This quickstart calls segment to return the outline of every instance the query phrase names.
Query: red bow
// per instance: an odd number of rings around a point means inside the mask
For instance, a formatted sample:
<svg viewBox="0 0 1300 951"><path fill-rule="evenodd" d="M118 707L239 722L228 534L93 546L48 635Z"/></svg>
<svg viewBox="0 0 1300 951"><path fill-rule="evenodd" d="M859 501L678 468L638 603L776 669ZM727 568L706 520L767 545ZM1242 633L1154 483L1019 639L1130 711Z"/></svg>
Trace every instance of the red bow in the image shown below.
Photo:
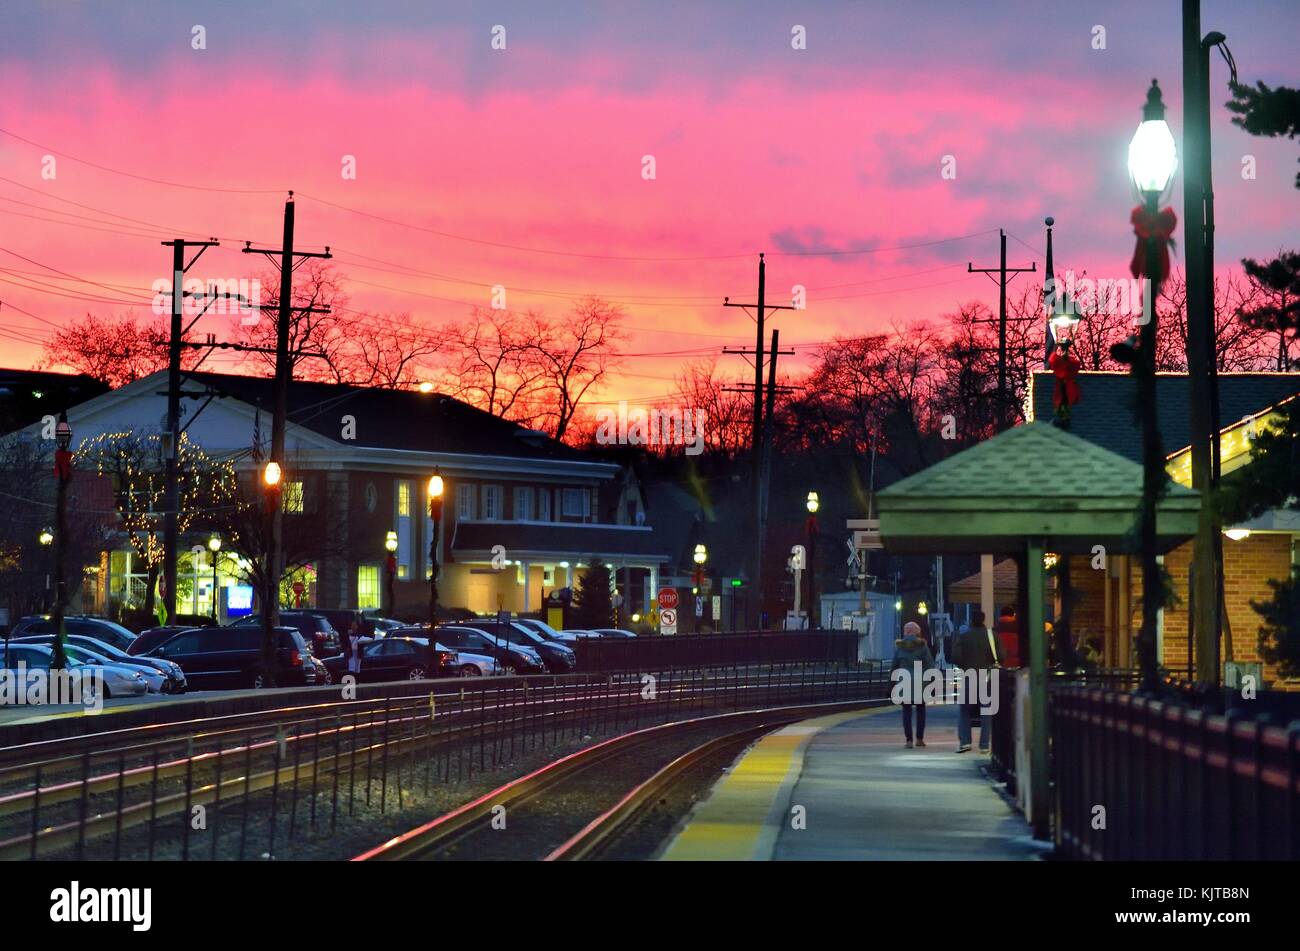
<svg viewBox="0 0 1300 951"><path fill-rule="evenodd" d="M72 473L73 452L61 449L56 449L54 457L54 471L57 478L64 481L70 480Z"/></svg>
<svg viewBox="0 0 1300 951"><path fill-rule="evenodd" d="M1135 278L1152 276L1148 273L1146 257L1146 244L1149 239L1156 238L1159 244L1159 275L1162 279L1169 274L1169 243L1177 222L1176 216L1173 210L1167 207L1157 212L1151 213L1143 206L1136 206L1131 213L1131 220L1137 240L1134 254L1130 266L1131 272Z"/></svg>
<svg viewBox="0 0 1300 951"><path fill-rule="evenodd" d="M1053 373L1056 381L1053 399L1054 408L1058 408L1064 403L1070 407L1080 401L1081 393L1076 377L1081 368L1081 364L1068 349L1063 348L1052 352L1049 358L1049 367Z"/></svg>

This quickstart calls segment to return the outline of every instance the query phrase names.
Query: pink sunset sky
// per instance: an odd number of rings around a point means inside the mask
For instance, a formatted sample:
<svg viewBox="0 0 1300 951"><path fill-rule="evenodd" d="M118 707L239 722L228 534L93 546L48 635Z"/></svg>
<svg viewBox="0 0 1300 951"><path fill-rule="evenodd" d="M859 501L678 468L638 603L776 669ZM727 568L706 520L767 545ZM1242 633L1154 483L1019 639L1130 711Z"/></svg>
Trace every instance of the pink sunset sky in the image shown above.
<svg viewBox="0 0 1300 951"><path fill-rule="evenodd" d="M415 3L5 4L0 26L0 366L31 366L52 328L91 312L147 314L149 286L171 267L164 237L221 237L196 270L197 277L250 277L264 262L239 253L243 240L278 245L284 194L296 190L299 247L332 246L355 308L446 324L488 304L492 285L505 285L510 308L563 313L571 298L595 293L624 305L628 357L602 399L667 396L684 360L754 343L750 319L720 301L754 299L758 251L767 252L769 300L787 302L794 284L808 288L808 310L780 316L781 342L798 352L785 367L797 371L816 342L941 315L974 298L996 305L995 285L965 265L996 266L999 227L1009 232L1009 265L1042 264L1044 215L1055 216L1058 267L1124 277L1132 247L1125 155L1151 77L1160 78L1175 138L1182 139L1179 3L922 3L684 4ZM1226 66L1215 56L1212 94L1220 269L1297 244L1296 142L1253 138L1229 123ZM1295 3L1206 2L1203 26L1226 33L1244 81L1297 85L1293 49L1300 13ZM806 27L807 49L791 49L793 26ZM206 28L206 50L190 47L195 24ZM229 337L228 318L196 329ZM506 27L506 49L491 49L495 24ZM655 156L656 179L642 178L642 156ZM341 177L344 156L355 156L356 180ZM1257 178L1242 178L1244 155L1255 156ZM940 176L945 155L955 158L956 179ZM55 178L42 177L45 155L55 155ZM1095 27L1105 27L1106 49L1093 49ZM1181 178L1169 202L1182 217Z"/></svg>

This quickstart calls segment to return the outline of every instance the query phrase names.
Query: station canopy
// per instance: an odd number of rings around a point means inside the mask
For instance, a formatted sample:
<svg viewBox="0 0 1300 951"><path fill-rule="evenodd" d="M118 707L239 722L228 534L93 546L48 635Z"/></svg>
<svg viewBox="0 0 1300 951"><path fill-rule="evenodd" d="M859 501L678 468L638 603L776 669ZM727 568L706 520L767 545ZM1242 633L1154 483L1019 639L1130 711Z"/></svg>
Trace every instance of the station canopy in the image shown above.
<svg viewBox="0 0 1300 951"><path fill-rule="evenodd" d="M1114 554L1139 550L1138 522L1144 472L1139 464L1046 422L1033 422L1010 429L889 486L878 494L881 536L885 550L897 553L944 554L1022 551L1027 539L1040 539L1049 550L1064 553L1091 553L1097 544ZM1157 508L1157 533L1160 550L1166 552L1195 535L1200 493L1172 481Z"/></svg>

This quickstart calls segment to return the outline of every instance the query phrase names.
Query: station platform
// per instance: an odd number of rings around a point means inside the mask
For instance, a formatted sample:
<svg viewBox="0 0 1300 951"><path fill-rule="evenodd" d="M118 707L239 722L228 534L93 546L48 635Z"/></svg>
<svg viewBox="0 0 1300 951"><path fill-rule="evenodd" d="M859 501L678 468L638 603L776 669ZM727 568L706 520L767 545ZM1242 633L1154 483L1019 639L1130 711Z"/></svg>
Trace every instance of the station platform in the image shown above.
<svg viewBox="0 0 1300 951"><path fill-rule="evenodd" d="M900 710L892 705L874 710L836 714L791 725L764 737L743 754L698 805L658 857L665 861L718 860L1034 860L1047 852L1050 844L1035 841L1022 817L1005 801L983 772L989 757L976 751L957 755L956 706L929 707L925 748L905 749Z"/></svg>

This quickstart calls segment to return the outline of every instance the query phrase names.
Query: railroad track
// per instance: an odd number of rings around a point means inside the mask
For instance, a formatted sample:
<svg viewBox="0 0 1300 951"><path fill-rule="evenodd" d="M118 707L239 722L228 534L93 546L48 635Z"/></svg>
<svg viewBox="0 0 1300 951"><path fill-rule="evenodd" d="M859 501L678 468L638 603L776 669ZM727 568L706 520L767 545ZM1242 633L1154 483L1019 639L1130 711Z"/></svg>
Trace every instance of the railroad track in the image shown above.
<svg viewBox="0 0 1300 951"><path fill-rule="evenodd" d="M759 737L791 723L826 713L874 707L888 701L857 700L770 708L700 717L655 726L614 737L569 755L502 786L466 804L355 856L353 861L386 861L500 857L500 846L509 841L518 851L507 857L551 861L593 860L609 855L648 810L685 775L705 763L728 753L729 760ZM659 754L653 761L664 764L649 776L610 793L608 771L654 753L657 746ZM585 798L592 800L585 815L549 812L544 808L528 808L547 799L568 801ZM670 739L689 746L683 753L664 753ZM490 843L491 856L479 848ZM504 838L499 833L509 830L514 833Z"/></svg>
<svg viewBox="0 0 1300 951"><path fill-rule="evenodd" d="M174 735L175 723L159 729L123 730L37 744L35 760L23 756L20 747L0 751L18 761L0 768L0 860L60 856L111 858L147 855L228 857L238 827L237 853L245 855L245 835L264 842L266 855L323 827L351 817L354 803L376 797L381 813L391 797L399 810L418 801L415 783L422 781L425 793L544 750L564 748L605 735L633 745L642 733L648 743L689 729L645 733L643 724L704 722L746 710L842 701L860 704L880 695L884 685L870 671L809 673L777 668L749 681L741 672L682 671L663 676L652 699L646 697L641 680L629 676L516 682L502 678L469 690L430 683L437 702L435 719L428 692L365 701L295 704L247 717L214 718L187 735ZM210 819L210 832L191 824L198 812ZM358 836L344 857L366 841Z"/></svg>

